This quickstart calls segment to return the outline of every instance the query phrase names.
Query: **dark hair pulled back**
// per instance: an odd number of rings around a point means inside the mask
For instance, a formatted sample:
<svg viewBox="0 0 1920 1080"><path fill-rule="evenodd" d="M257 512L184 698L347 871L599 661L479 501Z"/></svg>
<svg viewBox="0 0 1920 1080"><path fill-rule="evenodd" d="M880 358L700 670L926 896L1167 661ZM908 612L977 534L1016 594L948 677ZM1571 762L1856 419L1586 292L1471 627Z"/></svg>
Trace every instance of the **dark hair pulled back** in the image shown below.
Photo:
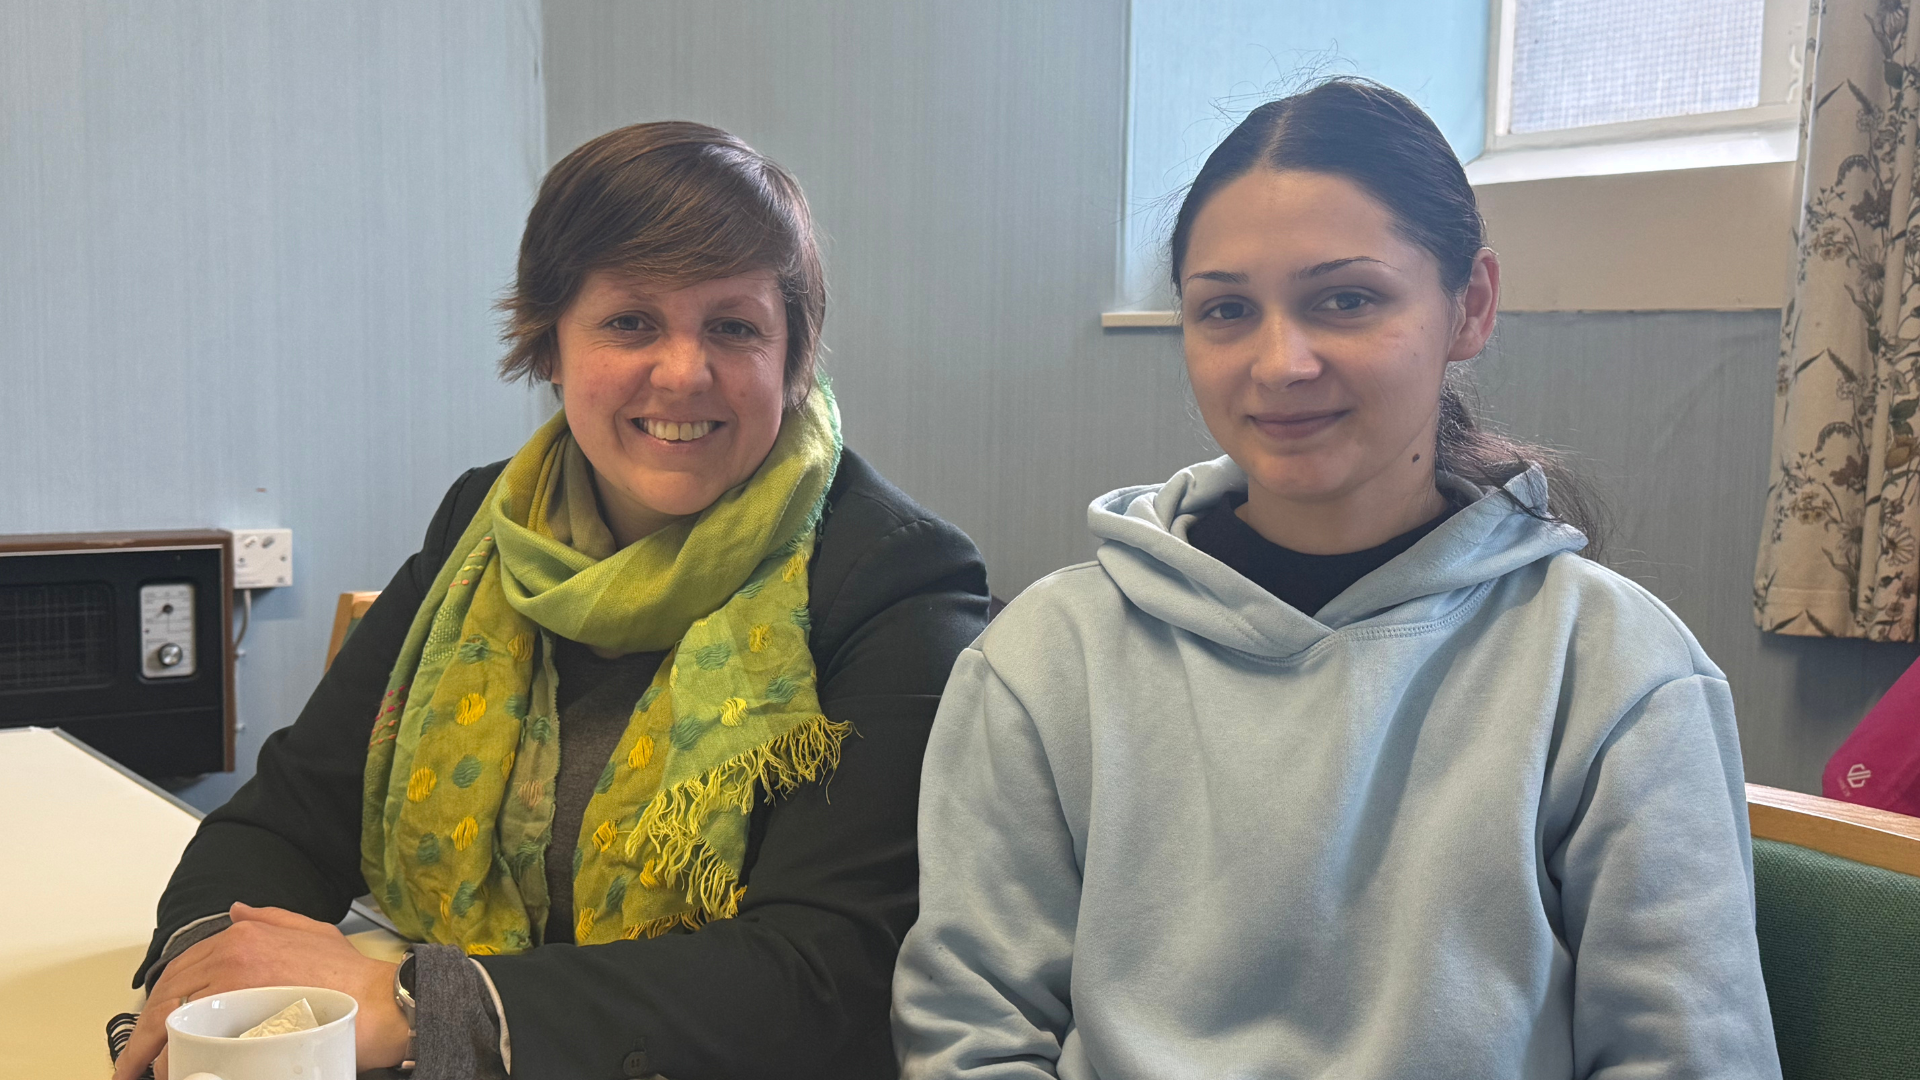
<svg viewBox="0 0 1920 1080"><path fill-rule="evenodd" d="M1428 115L1405 96L1371 80L1337 76L1252 110L1207 158L1182 201L1170 239L1172 284L1178 296L1192 227L1200 211L1222 187L1257 168L1315 172L1349 179L1391 213L1397 232L1435 257L1443 289L1457 298L1468 285L1477 255L1485 245L1485 229L1474 192L1455 153ZM1579 527L1589 537L1588 556L1596 556L1603 536L1598 502L1588 483L1565 467L1555 451L1509 438L1482 426L1470 404L1471 390L1458 364L1451 369L1441 394L1435 466L1483 487L1499 487L1529 468L1540 467L1549 480L1550 506L1545 517Z"/></svg>

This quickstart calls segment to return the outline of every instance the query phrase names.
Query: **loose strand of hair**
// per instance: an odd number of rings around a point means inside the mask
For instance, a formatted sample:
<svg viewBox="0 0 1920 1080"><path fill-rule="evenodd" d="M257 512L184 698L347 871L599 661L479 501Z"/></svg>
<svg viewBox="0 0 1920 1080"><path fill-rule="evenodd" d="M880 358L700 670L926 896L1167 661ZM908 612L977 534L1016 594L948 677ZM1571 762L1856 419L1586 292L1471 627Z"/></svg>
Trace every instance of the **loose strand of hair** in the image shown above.
<svg viewBox="0 0 1920 1080"><path fill-rule="evenodd" d="M1581 531L1588 541L1581 553L1592 561L1601 562L1605 551L1608 516L1604 499L1591 481L1567 465L1563 453L1549 447L1520 440L1486 428L1476 415L1472 379L1457 367L1449 374L1441 395L1435 457L1436 469L1459 477L1479 487L1499 489L1515 508L1539 520L1566 524ZM1547 480L1549 501L1544 511L1524 503L1503 488L1511 479L1537 467Z"/></svg>

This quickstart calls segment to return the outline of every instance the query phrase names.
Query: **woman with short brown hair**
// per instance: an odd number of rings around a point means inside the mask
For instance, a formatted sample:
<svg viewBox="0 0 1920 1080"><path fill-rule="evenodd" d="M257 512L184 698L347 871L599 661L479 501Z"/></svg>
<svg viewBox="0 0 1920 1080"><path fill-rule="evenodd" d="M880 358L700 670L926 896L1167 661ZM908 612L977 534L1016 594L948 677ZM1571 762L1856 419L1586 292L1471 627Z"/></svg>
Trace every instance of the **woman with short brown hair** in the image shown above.
<svg viewBox="0 0 1920 1080"><path fill-rule="evenodd" d="M886 1005L892 961L917 904L913 807L926 732L952 660L986 621L985 567L967 537L914 504L841 443L837 406L813 371L826 294L806 202L789 174L727 133L692 123L628 126L585 144L552 168L528 221L509 316L504 375L549 381L565 406L510 460L467 472L446 496L426 535L344 647L296 722L266 740L254 778L203 824L159 904L159 926L142 972L150 1002L115 1074L129 1080L162 1051L164 1015L188 999L251 985L323 985L356 995L361 1069L418 1063L414 1076L892 1076ZM367 891L415 947L399 966L362 957L332 925Z"/></svg>

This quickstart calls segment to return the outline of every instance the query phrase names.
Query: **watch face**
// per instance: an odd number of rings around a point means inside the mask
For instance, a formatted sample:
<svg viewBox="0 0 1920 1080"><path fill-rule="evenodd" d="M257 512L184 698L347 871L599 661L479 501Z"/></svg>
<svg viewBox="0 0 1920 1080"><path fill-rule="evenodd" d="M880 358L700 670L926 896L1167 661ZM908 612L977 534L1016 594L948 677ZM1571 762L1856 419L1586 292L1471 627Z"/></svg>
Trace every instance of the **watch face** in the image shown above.
<svg viewBox="0 0 1920 1080"><path fill-rule="evenodd" d="M402 960L396 975L396 981L399 987L410 996L413 994L415 986L415 957L410 953Z"/></svg>

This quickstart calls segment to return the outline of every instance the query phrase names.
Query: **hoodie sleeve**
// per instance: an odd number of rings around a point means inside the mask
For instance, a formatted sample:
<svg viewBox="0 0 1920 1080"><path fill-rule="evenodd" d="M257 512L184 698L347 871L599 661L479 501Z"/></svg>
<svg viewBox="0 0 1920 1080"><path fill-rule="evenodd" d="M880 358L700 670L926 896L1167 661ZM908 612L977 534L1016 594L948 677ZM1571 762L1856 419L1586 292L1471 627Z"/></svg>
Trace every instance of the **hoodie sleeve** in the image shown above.
<svg viewBox="0 0 1920 1080"><path fill-rule="evenodd" d="M1599 1080L1634 1078L1778 1078L1780 1072L1757 948L1751 850L1741 761L1729 687L1721 678L1698 674L1664 683L1623 714L1589 767L1575 823L1548 860L1548 870L1559 883L1566 941L1574 956L1574 1075Z"/></svg>
<svg viewBox="0 0 1920 1080"><path fill-rule="evenodd" d="M1081 878L1075 843L1063 813L1053 767L1030 715L975 646L961 654L941 701L925 758L919 814L921 914L905 940L894 979L894 1032L904 1080L959 1077L1000 1080L1053 1077L1071 1021L1069 982Z"/></svg>

